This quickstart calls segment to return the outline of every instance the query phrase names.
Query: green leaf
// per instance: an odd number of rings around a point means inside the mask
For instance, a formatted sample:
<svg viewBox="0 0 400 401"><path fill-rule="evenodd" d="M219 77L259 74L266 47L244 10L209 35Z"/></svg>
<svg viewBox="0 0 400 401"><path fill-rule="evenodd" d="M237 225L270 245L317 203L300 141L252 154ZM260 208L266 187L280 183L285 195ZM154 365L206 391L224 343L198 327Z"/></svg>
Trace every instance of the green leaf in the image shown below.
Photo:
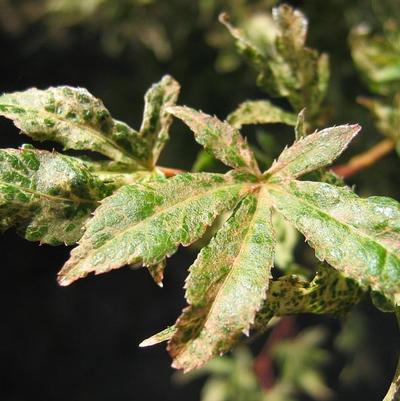
<svg viewBox="0 0 400 401"><path fill-rule="evenodd" d="M196 141L202 145L205 149L210 151L215 157L227 165L233 168L238 168L247 169L252 173L257 175L260 172L253 154L247 142L241 135L239 131L226 122L223 122L216 118L187 107L172 107L167 110L181 120L193 131Z"/></svg>
<svg viewBox="0 0 400 401"><path fill-rule="evenodd" d="M91 174L82 162L74 158L61 155L55 152L41 151L29 147L18 150L14 149L0 149L0 229L5 230L13 226L28 240L55 245L60 243L73 244L83 235L82 227L102 198L109 195L109 191L105 185Z"/></svg>
<svg viewBox="0 0 400 401"><path fill-rule="evenodd" d="M295 178L329 164L339 156L347 147L349 143L362 128L358 125L344 125L340 126L328 128L307 136L297 141L290 147L285 149L267 172L266 175L273 176L273 180L281 180Z"/></svg>
<svg viewBox="0 0 400 401"><path fill-rule="evenodd" d="M385 296L395 305L400 305L400 204L392 199L383 197L372 197L365 199L360 198L349 189L345 187L338 187L324 183L293 181L284 186L278 185L271 185L268 192L275 209L291 222L304 235L316 252L318 259L326 261L345 275L353 279L363 287L369 287L374 291L380 292Z"/></svg>
<svg viewBox="0 0 400 401"><path fill-rule="evenodd" d="M168 129L171 123L171 119L165 111L165 107L174 104L179 92L179 84L169 76L165 76L159 83L154 85L146 95L145 104L144 120L140 132L113 118L100 100L91 95L86 89L63 86L59 87L51 87L46 90L41 90L34 88L21 92L0 95L0 115L13 120L14 124L33 139L41 141L49 140L61 143L65 149L88 150L98 152L118 162L143 168L152 169L168 136Z"/></svg>
<svg viewBox="0 0 400 401"><path fill-rule="evenodd" d="M252 330L257 331L264 330L270 321L275 316L282 316L303 313L326 314L333 314L341 316L347 313L353 306L359 302L363 294L361 288L357 285L355 281L345 277L340 273L327 266L322 266L312 281L302 279L295 275L287 275L275 280L270 281L266 297L260 310L257 312L254 324L252 326ZM171 339L177 330L175 326L171 326L161 332L143 341L140 345L142 347L154 345L167 340Z"/></svg>
<svg viewBox="0 0 400 401"><path fill-rule="evenodd" d="M201 173L197 174L184 173L164 181L139 185L128 185L121 188L113 195L105 199L88 224L80 245L71 252L71 257L59 274L60 285L67 285L90 272L103 273L127 264L151 266L157 264L175 252L179 244L188 245L199 239L219 214L234 207L243 196L251 189L254 184L242 181L251 179L237 174L226 175Z"/></svg>
<svg viewBox="0 0 400 401"><path fill-rule="evenodd" d="M15 125L32 138L40 141L49 140L61 143L65 149L90 150L98 152L114 160L133 164L133 157L142 151L138 149L139 133L125 124L113 119L101 101L95 98L86 89L63 86L61 87L51 87L46 90L41 90L34 88L21 92L16 92L0 96L0 115L12 119Z"/></svg>
<svg viewBox="0 0 400 401"><path fill-rule="evenodd" d="M258 194L248 195L207 246L203 248L190 270L190 274L186 282L186 295L189 305L178 320L176 326L177 330L169 344L168 348L174 360L173 366L187 371L201 366L211 358L230 349L242 332L247 333L265 297L273 263L274 247L274 237L271 221L271 214L264 188Z"/></svg>
<svg viewBox="0 0 400 401"><path fill-rule="evenodd" d="M172 121L172 116L166 112L166 108L175 104L179 94L180 88L179 84L170 76L166 75L161 81L153 85L148 91L145 96L145 106L142 124L140 129L140 133L147 146L148 156L148 164L154 166L156 163L163 148L169 137L168 131Z"/></svg>
<svg viewBox="0 0 400 401"><path fill-rule="evenodd" d="M287 275L271 282L267 297L263 306L258 313L253 327L254 331L263 330L274 316L282 316L303 313L344 315L356 304L359 302L363 293L361 288L351 279L345 277L340 273L327 266L321 266L313 280L309 281L302 279L295 275Z"/></svg>
<svg viewBox="0 0 400 401"><path fill-rule="evenodd" d="M257 84L272 96L287 97L293 108L297 112L306 107L311 117L316 116L320 111L320 107L325 95L329 78L329 68L328 59L325 54L320 55L314 50L305 47L307 28L307 20L303 14L287 5L282 5L273 9L273 26L270 24L260 25L260 29L266 30L257 34L236 28L230 23L227 14L220 15L220 20L227 28L236 41L239 51L252 65L258 73Z"/></svg>
<svg viewBox="0 0 400 401"><path fill-rule="evenodd" d="M295 256L294 254L296 245L297 245L299 237L298 231L285 219L281 215L277 213L273 213L272 218L275 233L276 237L275 256L275 266L279 267L279 269L286 273L290 272L290 270L294 267L295 263Z"/></svg>
<svg viewBox="0 0 400 401"><path fill-rule="evenodd" d="M307 136L306 124L305 117L305 109L302 109L298 114L295 126L295 137L296 141L297 141Z"/></svg>
<svg viewBox="0 0 400 401"><path fill-rule="evenodd" d="M175 326L169 326L169 327L147 339L143 341L138 345L141 347L145 347L154 345L162 342L167 341L171 338L176 331L176 330Z"/></svg>
<svg viewBox="0 0 400 401"><path fill-rule="evenodd" d="M400 49L398 44L400 37L400 27L396 25L395 19L391 19L391 33L389 29L385 29L386 36L380 35L372 35L369 26L364 24L358 26L352 30L349 40L352 56L357 68L361 71L362 75L370 90L378 94L387 95L392 95L400 91Z"/></svg>
<svg viewBox="0 0 400 401"><path fill-rule="evenodd" d="M237 109L227 116L227 122L235 128L240 129L243 125L252 124L258 124L281 123L294 126L296 123L296 116L276 106L269 101L265 100L261 100L257 101L246 101L239 105Z"/></svg>

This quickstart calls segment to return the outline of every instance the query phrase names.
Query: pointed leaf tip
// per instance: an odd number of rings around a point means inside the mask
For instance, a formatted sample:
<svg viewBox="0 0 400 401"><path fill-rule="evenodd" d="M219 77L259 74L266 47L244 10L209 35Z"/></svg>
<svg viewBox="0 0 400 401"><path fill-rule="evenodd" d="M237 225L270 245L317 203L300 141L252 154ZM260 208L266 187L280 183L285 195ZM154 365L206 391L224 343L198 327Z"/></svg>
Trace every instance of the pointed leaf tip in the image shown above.
<svg viewBox="0 0 400 401"><path fill-rule="evenodd" d="M248 332L256 313L260 308L266 295L273 261L275 240L271 222L271 213L264 188L257 194L248 195L207 246L203 248L190 270L190 274L186 282L186 296L189 305L178 319L176 324L177 330L168 345L168 349L174 360L173 367L187 371L200 367L212 357L228 351L243 332Z"/></svg>
<svg viewBox="0 0 400 401"><path fill-rule="evenodd" d="M219 214L234 207L252 187L232 174L211 174L203 173L195 174L183 173L164 181L150 183L145 186L139 184L125 185L107 199L96 209L95 214L88 224L79 246L72 250L70 258L62 269L59 276L61 285L66 285L93 272L99 274L128 265L136 266L147 265L156 282L161 282L163 266L159 261L173 254L180 245L189 245L201 237Z"/></svg>
<svg viewBox="0 0 400 401"><path fill-rule="evenodd" d="M270 175L274 176L274 180L293 179L330 164L345 150L351 141L358 133L362 129L358 123L353 125L343 125L327 128L304 137L297 141L291 146L285 149L267 172Z"/></svg>
<svg viewBox="0 0 400 401"><path fill-rule="evenodd" d="M217 118L190 108L185 106L178 106L174 107L169 107L167 111L180 119L193 131L196 141L213 154L218 159L228 166L240 169L248 169L251 173L256 174L260 173L258 166L252 151L247 142L242 136L238 130L227 122L222 121Z"/></svg>
<svg viewBox="0 0 400 401"><path fill-rule="evenodd" d="M171 339L177 328L173 325L168 327L160 332L142 341L139 345L139 347L145 347L152 346Z"/></svg>

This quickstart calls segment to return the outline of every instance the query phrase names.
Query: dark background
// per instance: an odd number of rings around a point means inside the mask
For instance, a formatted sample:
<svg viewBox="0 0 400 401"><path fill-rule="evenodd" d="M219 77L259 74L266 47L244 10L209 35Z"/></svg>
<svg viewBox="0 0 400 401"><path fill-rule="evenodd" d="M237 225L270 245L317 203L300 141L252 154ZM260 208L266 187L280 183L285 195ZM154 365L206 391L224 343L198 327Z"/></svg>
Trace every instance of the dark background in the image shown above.
<svg viewBox="0 0 400 401"><path fill-rule="evenodd" d="M3 235L0 244L2 267L0 295L0 400L9 401L41 400L46 401L141 401L198 400L202 380L179 386L174 379L169 357L163 345L140 350L138 342L174 322L184 303L182 287L187 267L196 255L191 249L182 249L169 260L163 289L158 288L144 269L134 270L124 268L102 276L90 277L66 288L59 287L56 282L57 271L67 258L69 249L64 247L39 246L21 239L11 230ZM219 50L207 44L206 34L212 24L214 29L218 9L206 23L198 23L196 2L171 1L170 16L154 15L164 24L167 35L172 38L172 56L162 61L140 42L132 40L116 54L107 54L102 44L102 30L92 21L89 29L85 22L55 33L48 28L44 19L28 20L17 30L6 29L4 23L0 29L0 91L5 92L25 89L32 86L43 88L52 85L82 86L103 100L114 116L136 127L140 124L144 91L165 73L171 73L182 85L180 102L223 117L245 99L266 97L254 86L254 77L245 65L225 74L216 70L215 63ZM332 78L328 100L335 108L331 124L360 122L364 128L361 136L347 153L343 160L377 142L380 138L366 112L355 103L356 95L368 93L354 70L347 45L348 27L364 18L371 18L370 1L322 1L290 2L302 8L310 19L309 44L331 54ZM342 357L338 354L328 373L329 383L338 390L337 399L375 401L382 398L393 374L399 341L393 316L376 311L367 301L359 307L369 318L366 328L373 350L375 367L380 374L372 380L361 372L359 381L351 387L342 387L336 379L343 363ZM393 154L350 181L362 195L388 195L400 199L400 182L397 156ZM162 164L190 169L198 148L182 125L175 123L172 129L172 139L163 156ZM0 146L15 147L30 140L21 136L9 121L2 119L0 123ZM339 323L327 318L326 322L334 333L339 329ZM175 38L181 20L185 22L185 35ZM282 127L282 146L291 136ZM304 324L313 323L313 318L305 317ZM253 345L257 351L262 341Z"/></svg>

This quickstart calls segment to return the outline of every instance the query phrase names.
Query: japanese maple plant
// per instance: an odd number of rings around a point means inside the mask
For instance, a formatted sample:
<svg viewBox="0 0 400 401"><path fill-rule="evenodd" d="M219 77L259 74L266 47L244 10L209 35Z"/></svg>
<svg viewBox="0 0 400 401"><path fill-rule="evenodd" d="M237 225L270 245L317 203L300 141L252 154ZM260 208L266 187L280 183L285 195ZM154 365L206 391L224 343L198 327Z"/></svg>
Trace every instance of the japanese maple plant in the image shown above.
<svg viewBox="0 0 400 401"><path fill-rule="evenodd" d="M370 292L376 305L384 311L398 313L400 305L400 204L387 197L361 198L327 167L337 159L362 128L356 124L322 127L325 113L323 103L329 77L328 57L306 46L307 22L299 11L283 5L273 10L273 26L256 40L251 34L232 25L227 15L220 16L236 42L239 50L257 72L257 85L271 95L286 98L291 110L285 110L266 100L246 101L228 116L225 121L188 107L176 105L180 86L171 76L166 75L146 92L143 122L137 130L113 118L102 102L83 89L63 86L4 94L0 98L0 114L12 120L21 131L35 140L57 142L67 150L90 151L84 157L37 149L30 145L0 151L0 223L3 230L13 227L28 240L53 245L77 245L57 276L60 285L65 286L91 273L100 274L125 266L144 266L158 284L162 283L166 259L177 251L180 245L187 246L201 239L212 225L214 236L201 250L191 267L185 284L187 305L174 325L144 341L142 347L168 340L167 348L173 360L173 367L187 371L200 367L212 358L231 350L242 337L265 329L273 317L302 313L343 315L357 303L365 292ZM168 137L173 117L184 122L207 152L230 168L226 173L186 172L156 165ZM279 278L273 278L275 251L278 245L275 215L301 232L321 263L314 279L282 271ZM244 124L284 123L294 127L294 140L269 167L261 169L251 146L239 131ZM399 377L397 373L385 400L399 400Z"/></svg>

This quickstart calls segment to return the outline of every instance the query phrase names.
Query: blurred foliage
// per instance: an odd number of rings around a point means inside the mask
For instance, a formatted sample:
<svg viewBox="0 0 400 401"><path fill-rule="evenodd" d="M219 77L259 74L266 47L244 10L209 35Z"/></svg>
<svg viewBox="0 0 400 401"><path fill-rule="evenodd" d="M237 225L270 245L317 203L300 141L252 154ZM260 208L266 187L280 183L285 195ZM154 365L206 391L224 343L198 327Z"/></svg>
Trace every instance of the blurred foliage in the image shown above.
<svg viewBox="0 0 400 401"><path fill-rule="evenodd" d="M142 45L150 49L159 60L171 59L174 49L187 39L194 29L202 28L207 29L205 35L207 42L216 47L221 49L221 55L216 64L223 70L231 69L238 65L239 61L232 51L226 51L225 47L227 35L220 35L219 29L215 29L216 16L223 9L229 10L239 19L245 21L256 11L270 7L274 4L276 0L259 0L255 1L241 0L200 0L196 2L148 0L29 0L25 1L3 0L0 4L0 19L2 29L13 35L20 35L34 24L42 24L45 29L43 35L57 43L68 41L74 28L82 26L85 30L97 32L100 36L104 51L111 56L116 56L128 46L135 45ZM176 24L177 14L186 16Z"/></svg>
<svg viewBox="0 0 400 401"><path fill-rule="evenodd" d="M329 352L325 350L323 346L327 339L327 334L322 327L315 327L304 330L293 338L285 339L274 345L269 351L270 362L275 366L274 372L269 372L273 377L276 373L278 378L270 388L262 389L254 369L254 358L247 348L243 346L237 347L231 356L227 356L213 360L200 370L188 374L183 377L180 373L176 375L179 382L195 379L205 374L209 377L202 388L201 401L296 401L300 395L305 395L314 400L326 400L331 398L332 392L327 386L321 372L331 358Z"/></svg>
<svg viewBox="0 0 400 401"><path fill-rule="evenodd" d="M400 11L395 2L390 1L386 2L375 2L376 13L382 23L376 30L366 23L359 24L352 30L349 41L353 59L371 93L381 96L377 98L360 97L359 102L371 112L380 133L392 139L396 144L397 151L400 152Z"/></svg>

